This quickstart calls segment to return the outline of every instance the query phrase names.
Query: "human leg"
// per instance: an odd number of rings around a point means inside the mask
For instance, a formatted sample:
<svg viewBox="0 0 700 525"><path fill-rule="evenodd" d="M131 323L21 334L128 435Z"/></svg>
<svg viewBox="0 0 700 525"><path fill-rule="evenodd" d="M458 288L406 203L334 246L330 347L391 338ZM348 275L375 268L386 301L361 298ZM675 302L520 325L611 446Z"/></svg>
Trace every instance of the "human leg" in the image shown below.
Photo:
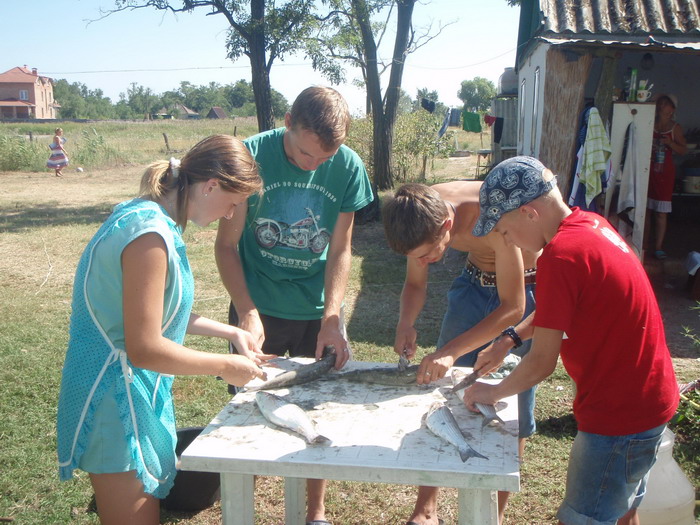
<svg viewBox="0 0 700 525"><path fill-rule="evenodd" d="M307 508L306 521L325 520L325 505L324 500L327 481L322 479L307 479Z"/></svg>
<svg viewBox="0 0 700 525"><path fill-rule="evenodd" d="M565 497L557 513L560 522L569 525L589 524L593 525L622 523L636 525L638 519L634 511L642 501L650 469L654 463L665 425L636 434L620 436L606 436L578 431L572 447L568 466Z"/></svg>
<svg viewBox="0 0 700 525"><path fill-rule="evenodd" d="M654 212L655 224L655 251L661 251L667 228L667 221L668 213L660 212L656 211L658 212Z"/></svg>
<svg viewBox="0 0 700 525"><path fill-rule="evenodd" d="M439 492L439 487L419 486L418 493L414 509L408 521L416 523L429 525L438 523L437 512L437 503Z"/></svg>
<svg viewBox="0 0 700 525"><path fill-rule="evenodd" d="M121 525L127 523L134 525L158 525L160 517L160 510L159 499L143 492L143 486L136 476L135 471L104 474L90 474L90 479L94 490L98 514L102 525Z"/></svg>

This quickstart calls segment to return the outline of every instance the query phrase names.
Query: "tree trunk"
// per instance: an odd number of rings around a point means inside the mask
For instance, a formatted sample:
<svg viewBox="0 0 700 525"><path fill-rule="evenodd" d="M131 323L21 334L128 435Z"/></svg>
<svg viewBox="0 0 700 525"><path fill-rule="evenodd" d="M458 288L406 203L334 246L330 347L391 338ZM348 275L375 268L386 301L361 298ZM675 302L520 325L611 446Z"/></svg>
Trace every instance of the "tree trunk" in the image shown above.
<svg viewBox="0 0 700 525"><path fill-rule="evenodd" d="M274 116L272 111L271 90L268 67L266 63L265 38L263 31L254 31L248 40L250 51L250 58L253 88L259 132L275 128ZM265 7L265 0L251 0L251 19L257 21L260 27L264 27Z"/></svg>

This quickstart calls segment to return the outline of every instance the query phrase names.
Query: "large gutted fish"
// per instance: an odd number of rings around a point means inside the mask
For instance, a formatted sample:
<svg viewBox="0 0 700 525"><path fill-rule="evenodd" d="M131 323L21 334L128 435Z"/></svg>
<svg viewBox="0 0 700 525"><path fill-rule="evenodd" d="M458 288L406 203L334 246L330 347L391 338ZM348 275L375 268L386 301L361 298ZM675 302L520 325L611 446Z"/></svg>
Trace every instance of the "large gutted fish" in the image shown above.
<svg viewBox="0 0 700 525"><path fill-rule="evenodd" d="M383 366L364 369L360 369L338 374L336 377L351 381L372 384L378 384L390 386L401 386L415 384L418 365L411 365L402 370L394 366Z"/></svg>
<svg viewBox="0 0 700 525"><path fill-rule="evenodd" d="M261 412L266 419L274 424L288 429L299 434L310 444L317 444L331 442L328 438L318 433L314 423L302 408L295 404L286 401L281 397L271 393L263 391L258 391L255 396L255 401Z"/></svg>
<svg viewBox="0 0 700 525"><path fill-rule="evenodd" d="M475 405L484 417L482 424L482 427L487 425L495 421L499 422L504 425L506 424L502 419L497 413L497 407L494 405L479 403L475 403Z"/></svg>
<svg viewBox="0 0 700 525"><path fill-rule="evenodd" d="M488 460L489 458L479 453L468 444L451 411L445 404L437 402L432 404L425 417L425 421L427 428L431 430L434 434L453 445L458 449L461 460L465 463L469 458L476 457Z"/></svg>
<svg viewBox="0 0 700 525"><path fill-rule="evenodd" d="M331 370L335 364L336 354L327 348L324 351L324 357L318 361L316 361L307 365L303 365L296 369L282 373L260 385L248 387L247 391L268 390L277 389L306 383L318 379Z"/></svg>

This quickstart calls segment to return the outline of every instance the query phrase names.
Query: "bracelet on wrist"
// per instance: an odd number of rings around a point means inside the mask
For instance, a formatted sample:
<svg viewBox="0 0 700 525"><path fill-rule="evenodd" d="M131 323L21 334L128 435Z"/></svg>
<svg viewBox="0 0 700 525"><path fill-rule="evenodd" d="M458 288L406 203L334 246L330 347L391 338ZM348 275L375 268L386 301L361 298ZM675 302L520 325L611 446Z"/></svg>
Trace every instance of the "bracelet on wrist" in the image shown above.
<svg viewBox="0 0 700 525"><path fill-rule="evenodd" d="M514 326L510 326L501 332L501 336L507 336L511 338L514 344L514 348L519 348L523 344L522 340L515 330Z"/></svg>

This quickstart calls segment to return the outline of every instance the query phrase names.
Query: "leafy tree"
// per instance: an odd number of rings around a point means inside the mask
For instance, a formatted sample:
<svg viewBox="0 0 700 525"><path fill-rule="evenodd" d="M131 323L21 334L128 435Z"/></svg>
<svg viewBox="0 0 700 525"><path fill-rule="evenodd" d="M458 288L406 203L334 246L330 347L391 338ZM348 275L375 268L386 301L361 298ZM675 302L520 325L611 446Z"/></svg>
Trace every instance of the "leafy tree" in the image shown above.
<svg viewBox="0 0 700 525"><path fill-rule="evenodd" d="M115 0L116 9L104 11L103 16L108 16L116 12L145 8L152 8L174 12L191 12L198 8L205 8L209 15L223 15L230 25L227 45L228 57L234 60L244 55L248 57L251 65L252 80L259 130L264 131L275 126L269 72L275 60L280 59L301 49L315 22L311 15L315 7L315 0L288 0L284 2L275 2L267 0Z"/></svg>
<svg viewBox="0 0 700 525"><path fill-rule="evenodd" d="M127 90L125 99L127 104L130 108L134 115L146 117L158 111L162 105L161 99L150 89L132 82Z"/></svg>
<svg viewBox="0 0 700 525"><path fill-rule="evenodd" d="M312 59L314 67L322 71L331 81L338 80L341 74L338 62L348 63L360 69L363 79L358 83L364 85L367 93L367 110L372 114L373 136L372 161L374 181L379 190L393 187L392 162L392 150L393 132L402 92L401 83L406 56L434 38L427 32L419 35L412 26L413 9L418 0L323 0L332 9L325 18L319 20L319 32L307 47L307 53ZM392 58L390 64L384 64L379 60L378 49L390 21L395 16L395 37ZM390 73L386 91L382 93L380 77L385 72Z"/></svg>
<svg viewBox="0 0 700 525"><path fill-rule="evenodd" d="M496 96L496 88L492 82L482 77L476 77L472 80L466 80L461 82L461 89L457 92L457 96L464 102L465 107L479 111L486 111L490 107L492 99Z"/></svg>
<svg viewBox="0 0 700 525"><path fill-rule="evenodd" d="M102 119L115 117L115 112L110 99L104 96L102 90L89 90L84 84L78 83L69 84L65 79L59 79L54 83L53 90L55 99L61 106L59 113L62 118Z"/></svg>

